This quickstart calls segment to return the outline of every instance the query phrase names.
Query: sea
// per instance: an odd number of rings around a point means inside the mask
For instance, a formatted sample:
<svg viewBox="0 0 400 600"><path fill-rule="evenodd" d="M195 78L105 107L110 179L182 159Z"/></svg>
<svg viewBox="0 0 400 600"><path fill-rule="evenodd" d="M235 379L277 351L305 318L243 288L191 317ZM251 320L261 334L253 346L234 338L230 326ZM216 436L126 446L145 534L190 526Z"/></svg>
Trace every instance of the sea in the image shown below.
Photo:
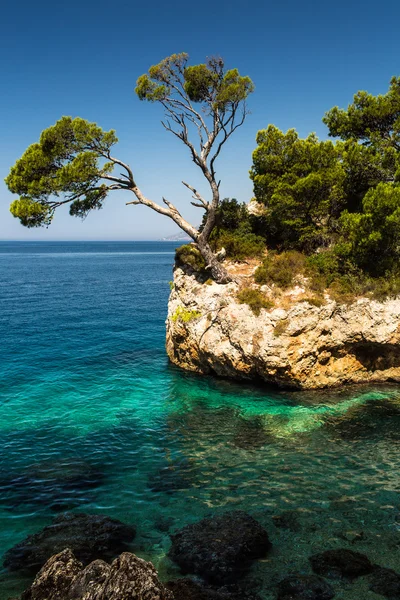
<svg viewBox="0 0 400 600"><path fill-rule="evenodd" d="M165 350L165 323L176 242L0 242L0 565L7 550L49 524L62 512L80 512L105 515L135 526L138 532L130 550L155 565L163 581L181 576L168 556L171 534L187 524L229 510L245 510L267 528L273 547L268 557L254 562L243 584L266 600L276 598L275 584L288 573L310 573L309 555L326 549L347 547L366 554L376 564L400 570L400 388L395 385L369 385L314 392L292 392L184 372L169 363ZM0 568L0 600L18 596L32 579L31 575ZM337 598L376 598L362 577L359 582L340 583Z"/></svg>

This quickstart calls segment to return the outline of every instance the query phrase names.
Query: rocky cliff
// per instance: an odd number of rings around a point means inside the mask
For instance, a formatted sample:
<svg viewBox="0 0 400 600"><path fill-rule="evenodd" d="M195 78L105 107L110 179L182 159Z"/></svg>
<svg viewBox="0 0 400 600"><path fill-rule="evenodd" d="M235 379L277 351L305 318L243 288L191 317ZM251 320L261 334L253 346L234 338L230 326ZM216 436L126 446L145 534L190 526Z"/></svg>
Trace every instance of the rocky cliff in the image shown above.
<svg viewBox="0 0 400 600"><path fill-rule="evenodd" d="M259 315L254 314L248 305L238 303L237 295L244 286L252 286L255 265L248 264L246 268L232 264L227 266L235 280L227 285L219 285L198 275L189 268L175 266L173 284L168 307L167 330L167 351L171 362L184 369L201 373L209 373L232 378L267 382L290 388L322 388L348 383L361 383L391 381L400 381L400 298L379 302L365 298L355 299L351 304L337 303L326 294L322 302L314 302L305 289L299 286L284 292L262 287L261 291L274 298L271 309L261 309Z"/></svg>

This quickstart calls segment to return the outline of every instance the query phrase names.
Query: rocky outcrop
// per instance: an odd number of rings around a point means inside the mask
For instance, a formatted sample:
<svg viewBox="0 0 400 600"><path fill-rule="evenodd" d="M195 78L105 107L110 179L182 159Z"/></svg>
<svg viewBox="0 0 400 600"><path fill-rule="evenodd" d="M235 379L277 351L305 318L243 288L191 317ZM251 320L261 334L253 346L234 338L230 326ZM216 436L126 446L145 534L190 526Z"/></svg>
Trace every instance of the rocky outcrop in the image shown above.
<svg viewBox="0 0 400 600"><path fill-rule="evenodd" d="M66 548L71 548L79 560L85 564L98 558L105 559L113 558L126 549L126 544L134 539L136 533L134 528L119 521L102 515L90 515L82 513L68 513L58 516L51 524L35 534L30 536L6 552L3 563L5 567L12 571L21 570L37 571L53 555L60 552Z"/></svg>
<svg viewBox="0 0 400 600"><path fill-rule="evenodd" d="M190 573L200 575L208 582L219 585L234 582L242 576L252 560L264 556L271 546L267 533L259 523L244 511L231 511L223 514L203 519L193 524L186 526L171 536L172 544L169 555L180 567L183 573Z"/></svg>
<svg viewBox="0 0 400 600"><path fill-rule="evenodd" d="M246 380L261 381L295 389L329 387L347 383L361 383L391 381L400 381L400 298L379 302L362 297L350 304L339 304L326 295L324 302L313 302L306 290L298 287L280 294L273 299L274 305L271 309L261 309L259 316L255 315L247 304L238 304L237 295L242 286L254 284L252 274L235 273L232 264L230 268L234 281L226 285L219 285L180 267L175 267L173 287L169 300L167 326L167 353L173 363L187 370ZM261 288L267 294L274 291Z"/></svg>
<svg viewBox="0 0 400 600"><path fill-rule="evenodd" d="M157 573L152 563L143 560L130 553L124 553L116 559L110 565L101 560L96 560L84 568L81 562L77 560L70 549L66 549L60 553L50 558L37 575L31 587L22 594L21 600L167 600L173 600L173 594L164 587L157 577Z"/></svg>

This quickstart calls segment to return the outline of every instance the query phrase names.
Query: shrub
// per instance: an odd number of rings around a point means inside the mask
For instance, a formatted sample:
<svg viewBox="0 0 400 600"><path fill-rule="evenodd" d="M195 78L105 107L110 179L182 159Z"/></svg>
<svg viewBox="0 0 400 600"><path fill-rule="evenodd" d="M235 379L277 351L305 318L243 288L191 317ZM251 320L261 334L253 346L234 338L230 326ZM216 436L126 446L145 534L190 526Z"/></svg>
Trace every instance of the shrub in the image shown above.
<svg viewBox="0 0 400 600"><path fill-rule="evenodd" d="M306 297L301 299L300 302L303 302L319 308L325 304L325 301L323 297L319 296L314 296L310 297Z"/></svg>
<svg viewBox="0 0 400 600"><path fill-rule="evenodd" d="M296 276L304 272L305 262L306 259L304 255L296 251L287 251L280 254L269 252L268 256L264 259L262 265L258 267L255 273L255 282L262 284L269 284L273 283L279 287L283 288L287 288L294 284Z"/></svg>
<svg viewBox="0 0 400 600"><path fill-rule="evenodd" d="M252 233L236 233L224 231L213 242L213 246L216 248L225 248L227 257L236 260L245 260L246 258L261 257L265 250L265 241L263 238Z"/></svg>
<svg viewBox="0 0 400 600"><path fill-rule="evenodd" d="M175 259L177 264L185 265L189 266L197 272L201 272L205 270L206 264L200 252L194 245L188 244L176 249L175 255Z"/></svg>
<svg viewBox="0 0 400 600"><path fill-rule="evenodd" d="M171 318L173 322L177 322L179 320L185 323L189 322L200 317L201 315L202 314L198 311L194 310L189 310L181 306L179 306L174 313Z"/></svg>
<svg viewBox="0 0 400 600"><path fill-rule="evenodd" d="M267 310L273 307L273 303L264 296L260 290L248 287L243 289L237 294L237 298L240 304L247 304L255 315L259 316L261 309L265 309Z"/></svg>

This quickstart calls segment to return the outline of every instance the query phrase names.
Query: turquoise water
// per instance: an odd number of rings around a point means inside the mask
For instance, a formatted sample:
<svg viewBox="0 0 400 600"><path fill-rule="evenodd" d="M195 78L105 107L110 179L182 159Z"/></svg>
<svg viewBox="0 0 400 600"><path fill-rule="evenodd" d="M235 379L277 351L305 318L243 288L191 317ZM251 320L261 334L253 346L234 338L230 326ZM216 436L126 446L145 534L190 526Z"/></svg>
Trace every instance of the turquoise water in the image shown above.
<svg viewBox="0 0 400 600"><path fill-rule="evenodd" d="M168 533L211 512L242 508L260 520L269 531L275 547L269 559L257 562L248 577L248 586L257 586L264 598L272 598L271 584L291 570L307 570L307 558L312 552L344 544L364 552L381 564L400 569L398 554L400 514L400 389L395 386L358 387L328 392L290 393L187 374L168 364L164 348L166 311L176 243L0 243L0 554L47 524L60 512L71 510L105 514L136 525L138 533L131 550L155 563L164 579L178 574L166 556L169 545ZM0 600L19 593L29 581L22 574L11 574L0 571ZM277 527L275 517L284 513L291 526ZM72 473L71 480L65 481L65 473Z"/></svg>

